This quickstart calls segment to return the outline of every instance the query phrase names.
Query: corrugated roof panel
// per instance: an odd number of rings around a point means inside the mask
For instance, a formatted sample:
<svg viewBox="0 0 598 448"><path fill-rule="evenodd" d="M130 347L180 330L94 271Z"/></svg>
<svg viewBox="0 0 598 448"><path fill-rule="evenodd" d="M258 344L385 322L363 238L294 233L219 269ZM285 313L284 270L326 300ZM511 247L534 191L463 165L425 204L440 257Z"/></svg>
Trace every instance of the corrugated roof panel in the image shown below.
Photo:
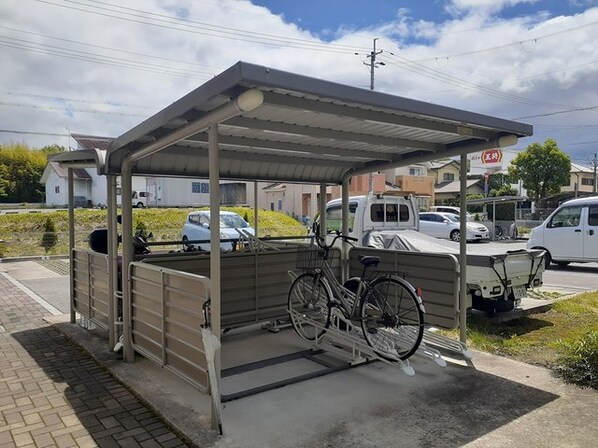
<svg viewBox="0 0 598 448"><path fill-rule="evenodd" d="M240 62L114 140L107 153L105 173L119 174L127 158L133 158L133 174L185 175L192 177L208 176L206 127L215 122L220 124L220 165L227 178L316 183L341 183L344 176L354 173L363 173L477 151L498 146L500 137L524 137L533 133L530 125L339 84L250 64Z"/></svg>

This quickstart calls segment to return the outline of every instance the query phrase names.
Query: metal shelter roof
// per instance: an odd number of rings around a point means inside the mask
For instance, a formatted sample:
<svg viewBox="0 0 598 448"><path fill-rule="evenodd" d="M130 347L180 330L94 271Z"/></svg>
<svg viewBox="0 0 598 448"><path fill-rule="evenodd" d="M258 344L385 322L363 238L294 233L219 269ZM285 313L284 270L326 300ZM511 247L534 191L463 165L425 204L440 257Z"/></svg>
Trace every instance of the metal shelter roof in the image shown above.
<svg viewBox="0 0 598 448"><path fill-rule="evenodd" d="M534 131L530 125L344 85L242 62L238 63L114 140L107 151L105 165L102 170L106 174L120 174L123 158L133 156L132 174L195 177L209 177L207 125L214 123L214 113L249 92L264 98L256 107L218 121L220 178L226 179L260 180L340 184L345 176L359 174L513 144L517 137L529 136Z"/></svg>
<svg viewBox="0 0 598 448"><path fill-rule="evenodd" d="M512 203L523 202L529 199L525 196L494 196L496 197L491 197L476 199L467 200L467 205L482 205L500 203Z"/></svg>

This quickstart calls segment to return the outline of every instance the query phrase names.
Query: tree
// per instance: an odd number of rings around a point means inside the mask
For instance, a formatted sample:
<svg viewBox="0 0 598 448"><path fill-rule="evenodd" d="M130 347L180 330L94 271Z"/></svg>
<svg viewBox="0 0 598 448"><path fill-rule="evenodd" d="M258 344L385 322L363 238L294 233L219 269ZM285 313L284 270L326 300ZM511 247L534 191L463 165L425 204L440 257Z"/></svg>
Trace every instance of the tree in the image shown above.
<svg viewBox="0 0 598 448"><path fill-rule="evenodd" d="M510 184L505 184L500 187L495 189L491 190L489 195L490 197L509 196L515 196L517 195L517 191L514 187L513 189Z"/></svg>
<svg viewBox="0 0 598 448"><path fill-rule="evenodd" d="M41 246L45 249L46 253L53 247L57 244L58 238L54 221L49 217L47 217L44 226L44 232L42 236Z"/></svg>
<svg viewBox="0 0 598 448"><path fill-rule="evenodd" d="M527 189L529 198L536 201L549 195L559 193L562 186L570 184L570 176L571 162L569 156L559 149L555 140L549 139L543 144L537 142L531 144L522 152L517 155L512 161L508 169L510 176L522 180L523 187Z"/></svg>
<svg viewBox="0 0 598 448"><path fill-rule="evenodd" d="M11 144L9 145L0 146L0 196L3 202L41 202L44 198L44 187L41 183L41 177L46 166L47 162L47 155L56 152L60 152L61 147L55 146L46 147L41 150L32 150L28 146L20 144Z"/></svg>

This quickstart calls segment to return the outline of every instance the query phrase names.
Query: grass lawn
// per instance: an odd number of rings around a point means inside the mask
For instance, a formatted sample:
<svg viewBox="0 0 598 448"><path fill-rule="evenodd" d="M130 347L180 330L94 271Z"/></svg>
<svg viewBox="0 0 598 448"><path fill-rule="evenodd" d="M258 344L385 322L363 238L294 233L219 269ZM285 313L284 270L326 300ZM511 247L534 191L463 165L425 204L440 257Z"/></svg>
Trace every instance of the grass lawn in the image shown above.
<svg viewBox="0 0 598 448"><path fill-rule="evenodd" d="M525 362L540 365L557 370L566 364L572 353L588 335L598 335L598 292L588 292L554 303L549 311L530 315L513 321L498 323L493 323L482 317L472 316L468 319L467 344L473 348L495 354L507 356ZM598 382L598 363L589 366L594 375L591 381ZM589 347L589 354L584 355L586 359L595 358L598 346ZM444 334L458 339L458 329Z"/></svg>
<svg viewBox="0 0 598 448"><path fill-rule="evenodd" d="M13 257L37 255L68 255L68 215L67 211L44 212L0 215L0 240L7 241L0 246L0 257ZM194 209L178 209L147 208L133 210L133 228L141 224L155 237L149 242L160 241L180 241L182 228L188 213ZM268 210L258 210L258 236L295 236L306 235L306 227L291 217L282 213ZM98 228L105 228L107 224L107 210L91 209L76 209L75 214L75 246L81 248L88 248L87 238L90 232ZM54 222L57 236L57 244L46 253L41 244L44 231L44 224L48 216ZM245 207L222 207L222 210L234 211L253 225L254 219L253 209ZM180 244L163 249L180 248Z"/></svg>

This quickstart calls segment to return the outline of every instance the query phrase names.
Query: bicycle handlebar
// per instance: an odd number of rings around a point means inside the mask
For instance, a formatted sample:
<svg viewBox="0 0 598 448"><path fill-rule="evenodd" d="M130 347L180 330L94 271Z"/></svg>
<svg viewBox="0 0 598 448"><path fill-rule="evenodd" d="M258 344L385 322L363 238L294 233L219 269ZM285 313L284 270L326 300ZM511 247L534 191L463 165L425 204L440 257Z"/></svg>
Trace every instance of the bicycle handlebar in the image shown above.
<svg viewBox="0 0 598 448"><path fill-rule="evenodd" d="M323 249L327 250L334 246L336 240L340 238L341 239L346 241L350 243L359 241L357 240L359 239L345 235L344 235L337 231L336 235L332 241L330 245L326 245L326 242L325 238L317 234L315 235L315 239L318 246Z"/></svg>

